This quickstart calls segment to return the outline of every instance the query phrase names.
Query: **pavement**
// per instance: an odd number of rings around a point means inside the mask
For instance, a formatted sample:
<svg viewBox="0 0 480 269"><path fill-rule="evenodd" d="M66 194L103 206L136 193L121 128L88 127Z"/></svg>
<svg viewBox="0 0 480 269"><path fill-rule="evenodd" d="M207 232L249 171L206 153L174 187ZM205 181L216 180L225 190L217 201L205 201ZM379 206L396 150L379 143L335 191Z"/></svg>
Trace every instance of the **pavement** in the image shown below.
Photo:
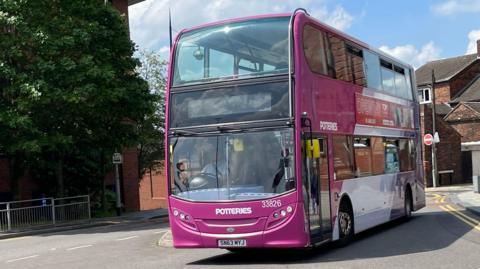
<svg viewBox="0 0 480 269"><path fill-rule="evenodd" d="M445 186L433 188L426 188L427 195L429 193L440 193L447 196L452 202L469 211L479 216L480 216L480 193L475 193L473 190L473 184L464 184L460 185Z"/></svg>
<svg viewBox="0 0 480 269"><path fill-rule="evenodd" d="M150 222L152 221L159 222L168 222L168 209L155 209L153 210L149 210L134 212L130 212L124 213L120 216L100 218L92 218L92 219L79 222L61 224L53 226L45 226L33 228L27 230L3 232L0 232L0 240L18 237L38 235L43 234L60 232L80 229L84 229L118 224Z"/></svg>

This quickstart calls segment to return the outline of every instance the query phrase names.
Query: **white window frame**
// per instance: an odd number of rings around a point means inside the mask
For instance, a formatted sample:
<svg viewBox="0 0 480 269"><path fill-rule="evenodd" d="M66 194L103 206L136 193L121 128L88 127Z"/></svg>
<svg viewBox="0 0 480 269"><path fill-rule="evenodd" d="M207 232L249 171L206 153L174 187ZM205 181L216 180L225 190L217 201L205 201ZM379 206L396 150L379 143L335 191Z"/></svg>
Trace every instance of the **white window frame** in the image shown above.
<svg viewBox="0 0 480 269"><path fill-rule="evenodd" d="M421 95L421 99L419 101L420 104L425 104L432 103L432 93L431 88L423 88L418 90L418 91ZM428 92L429 100L426 101L425 98L425 92Z"/></svg>

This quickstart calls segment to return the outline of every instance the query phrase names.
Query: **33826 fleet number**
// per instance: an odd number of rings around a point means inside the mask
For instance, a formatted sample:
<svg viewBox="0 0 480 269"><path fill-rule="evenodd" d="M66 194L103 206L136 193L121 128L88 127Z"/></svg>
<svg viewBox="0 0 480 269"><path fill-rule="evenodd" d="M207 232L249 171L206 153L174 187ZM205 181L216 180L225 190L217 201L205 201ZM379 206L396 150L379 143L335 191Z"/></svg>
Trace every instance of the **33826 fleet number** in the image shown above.
<svg viewBox="0 0 480 269"><path fill-rule="evenodd" d="M266 201L262 201L262 208L272 208L281 207L282 205L281 200L264 200Z"/></svg>

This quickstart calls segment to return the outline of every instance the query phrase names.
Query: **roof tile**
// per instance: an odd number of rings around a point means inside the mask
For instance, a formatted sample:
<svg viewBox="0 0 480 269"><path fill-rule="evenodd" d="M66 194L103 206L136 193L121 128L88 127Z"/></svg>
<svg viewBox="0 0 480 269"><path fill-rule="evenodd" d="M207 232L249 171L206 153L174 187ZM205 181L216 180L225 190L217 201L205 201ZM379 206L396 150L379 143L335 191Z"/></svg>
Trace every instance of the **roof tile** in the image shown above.
<svg viewBox="0 0 480 269"><path fill-rule="evenodd" d="M477 60L477 54L469 54L456 57L433 61L427 63L416 70L416 82L418 86L427 84L431 83L431 70L434 69L435 71L436 82L440 82L447 81L476 60Z"/></svg>

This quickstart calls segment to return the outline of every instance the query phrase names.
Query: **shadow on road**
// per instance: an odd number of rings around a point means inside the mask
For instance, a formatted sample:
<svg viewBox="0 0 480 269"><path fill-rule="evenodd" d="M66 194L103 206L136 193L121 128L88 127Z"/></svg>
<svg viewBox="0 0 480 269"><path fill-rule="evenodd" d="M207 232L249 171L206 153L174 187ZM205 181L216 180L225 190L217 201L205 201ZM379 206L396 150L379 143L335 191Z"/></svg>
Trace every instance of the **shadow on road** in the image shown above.
<svg viewBox="0 0 480 269"><path fill-rule="evenodd" d="M460 222L446 212L417 212L410 221L406 222L399 220L378 226L357 235L353 243L343 248L336 247L334 243L311 249L264 249L248 250L237 253L228 253L207 258L190 263L192 265L225 265L260 264L284 264L329 262L394 256L438 250L448 246L470 231L471 227Z"/></svg>

